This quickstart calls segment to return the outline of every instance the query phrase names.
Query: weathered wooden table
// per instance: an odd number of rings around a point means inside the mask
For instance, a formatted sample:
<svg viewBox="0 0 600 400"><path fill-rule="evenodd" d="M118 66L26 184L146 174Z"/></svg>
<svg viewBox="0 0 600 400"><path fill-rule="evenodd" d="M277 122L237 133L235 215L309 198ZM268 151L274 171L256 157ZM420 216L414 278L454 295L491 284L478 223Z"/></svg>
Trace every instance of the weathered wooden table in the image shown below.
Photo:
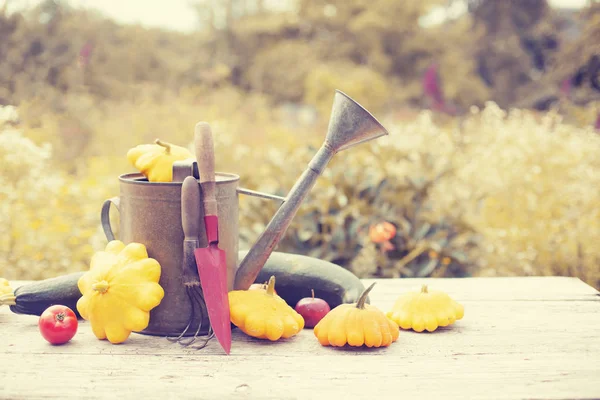
<svg viewBox="0 0 600 400"><path fill-rule="evenodd" d="M400 332L399 340L389 348L371 349L338 349L320 346L310 329L306 329L294 338L274 343L251 338L234 329L232 352L227 357L214 340L204 350L189 350L162 338L134 334L122 345L112 345L93 336L88 322L82 320L77 334L71 342L62 346L52 346L43 340L37 330L37 317L11 314L7 306L0 310L0 397L4 399L37 398L85 399L92 398L228 399L233 398L280 399L378 399L382 398L535 399L564 399L600 398L600 295L596 290L577 279L557 277L531 278L414 279L380 280L371 293L371 303L386 311L402 291L419 288L422 283L444 290L465 306L465 317L454 325L432 333Z"/></svg>

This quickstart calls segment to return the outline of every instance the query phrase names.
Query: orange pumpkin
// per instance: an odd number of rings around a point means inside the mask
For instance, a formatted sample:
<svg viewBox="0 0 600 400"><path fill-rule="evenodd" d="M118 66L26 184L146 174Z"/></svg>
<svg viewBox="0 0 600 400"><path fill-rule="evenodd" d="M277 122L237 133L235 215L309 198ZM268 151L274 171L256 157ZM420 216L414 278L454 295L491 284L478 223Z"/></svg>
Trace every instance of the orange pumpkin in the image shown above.
<svg viewBox="0 0 600 400"><path fill-rule="evenodd" d="M397 340L399 336L399 326L376 307L365 303L367 295L376 283L366 289L355 304L340 304L324 316L314 328L314 333L321 345L326 346L342 347L347 344L350 346L387 347Z"/></svg>

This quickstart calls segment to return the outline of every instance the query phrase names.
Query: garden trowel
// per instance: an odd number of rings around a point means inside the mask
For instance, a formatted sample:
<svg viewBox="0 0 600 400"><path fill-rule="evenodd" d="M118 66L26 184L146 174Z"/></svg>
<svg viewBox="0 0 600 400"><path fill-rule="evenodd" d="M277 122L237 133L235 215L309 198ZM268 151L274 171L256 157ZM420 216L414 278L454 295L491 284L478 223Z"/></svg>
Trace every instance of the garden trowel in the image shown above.
<svg viewBox="0 0 600 400"><path fill-rule="evenodd" d="M196 157L198 168L199 180L202 190L202 195L204 210L204 220L207 242L207 248L196 248L194 253L208 315L212 329L219 342L227 354L230 354L231 342L231 333L230 314L228 296L226 254L218 247L219 239L214 162L214 148L210 126L206 123L200 122L196 125L194 141Z"/></svg>

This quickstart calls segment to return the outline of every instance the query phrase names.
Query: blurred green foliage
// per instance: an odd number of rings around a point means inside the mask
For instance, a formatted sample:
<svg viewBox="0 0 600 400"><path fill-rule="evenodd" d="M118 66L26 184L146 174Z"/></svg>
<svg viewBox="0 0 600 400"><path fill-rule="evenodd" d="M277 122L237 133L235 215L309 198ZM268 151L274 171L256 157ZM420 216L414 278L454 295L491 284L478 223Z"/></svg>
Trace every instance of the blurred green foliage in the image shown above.
<svg viewBox="0 0 600 400"><path fill-rule="evenodd" d="M196 90L200 93L228 86L265 95L274 106L286 102L304 102L323 111L323 93L332 85L358 98L373 112L383 112L406 104L418 107L427 105L420 83L422 72L433 63L439 64L445 98L466 112L471 105L483 106L490 99L505 108L515 105L530 107L549 97L557 98L562 80L573 75L600 51L597 39L600 6L594 2L577 16L549 8L544 0L526 2L495 0L470 0L471 12L442 24L424 28L419 21L435 7L449 4L447 0L434 0L407 2L354 0L298 1L286 12L244 7L245 1L224 0L220 2L196 1L198 16L205 18L203 28L189 34L118 24L90 11L71 8L59 1L50 0L27 12L13 13L0 9L0 79L0 104L14 104L40 96L57 110L64 110L62 103L65 94L86 93L97 99L131 100L141 96L159 100L166 91ZM584 83L573 95L590 98L590 86ZM226 15L226 21L217 21L215 15Z"/></svg>
<svg viewBox="0 0 600 400"><path fill-rule="evenodd" d="M579 277L600 288L600 253L594 240L600 232L599 138L591 129L599 104L587 79L567 99L559 93L561 81L581 69L598 50L599 8L595 3L581 12L580 35L569 40L563 16L546 7L545 2L470 1L471 12L449 23L424 29L417 21L435 6L447 3L440 0L419 2L298 0L295 9L278 13L259 6L234 13L231 2L195 2L206 28L187 34L117 24L91 12L72 9L52 0L29 12L10 14L0 8L0 105L17 105L0 109L0 225L8 228L0 236L0 275L9 279L38 279L87 268L90 256L106 243L98 222L102 201L119 193L117 175L134 170L124 157L129 148L158 138L190 147L194 124L200 120L209 121L215 134L217 170L238 173L244 187L285 196L316 150L326 132L334 88L346 92L379 117L391 135L341 153L333 159L300 210L278 249L334 261L362 277L505 275L561 274ZM275 212L277 203L240 195L240 248L250 246ZM419 110L429 104L422 94L421 75L433 61L440 65L444 95L462 114L454 118ZM559 39L557 49L543 48L544 68L536 68L528 40L537 43L552 34ZM368 229L386 220L395 226L395 235L386 243L373 243ZM555 109L547 112L502 109L532 107L551 98Z"/></svg>

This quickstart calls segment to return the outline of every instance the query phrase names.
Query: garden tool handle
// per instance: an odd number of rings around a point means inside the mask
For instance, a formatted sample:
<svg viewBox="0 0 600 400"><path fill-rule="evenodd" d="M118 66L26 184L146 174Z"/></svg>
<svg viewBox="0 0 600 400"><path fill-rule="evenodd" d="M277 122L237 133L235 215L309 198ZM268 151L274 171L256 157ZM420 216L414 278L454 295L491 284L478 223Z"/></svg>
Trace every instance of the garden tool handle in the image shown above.
<svg viewBox="0 0 600 400"><path fill-rule="evenodd" d="M333 157L335 153L329 144L325 142L310 162L308 166L303 173L298 179L290 191L286 199L277 211L265 229L240 263L235 276L234 290L247 290L255 281L258 274L281 239L307 194L314 185L329 161Z"/></svg>
<svg viewBox="0 0 600 400"><path fill-rule="evenodd" d="M198 181L192 176L187 176L182 183L181 204L182 220L182 224L184 235L186 240L193 239L197 240L200 233L199 227L200 223L200 191L198 185Z"/></svg>
<svg viewBox="0 0 600 400"><path fill-rule="evenodd" d="M208 123L200 122L195 125L195 153L198 165L199 179L203 193L203 200L205 215L217 215L215 172L214 146L213 142L211 129Z"/></svg>
<svg viewBox="0 0 600 400"><path fill-rule="evenodd" d="M200 178L200 185L202 188L202 201L204 205L204 226L206 230L206 239L209 244L214 244L219 242L219 225L217 213L218 212L216 191L217 187L215 180L215 152L210 125L205 122L198 122L194 131L194 144L196 148L196 160L198 164L198 174Z"/></svg>

